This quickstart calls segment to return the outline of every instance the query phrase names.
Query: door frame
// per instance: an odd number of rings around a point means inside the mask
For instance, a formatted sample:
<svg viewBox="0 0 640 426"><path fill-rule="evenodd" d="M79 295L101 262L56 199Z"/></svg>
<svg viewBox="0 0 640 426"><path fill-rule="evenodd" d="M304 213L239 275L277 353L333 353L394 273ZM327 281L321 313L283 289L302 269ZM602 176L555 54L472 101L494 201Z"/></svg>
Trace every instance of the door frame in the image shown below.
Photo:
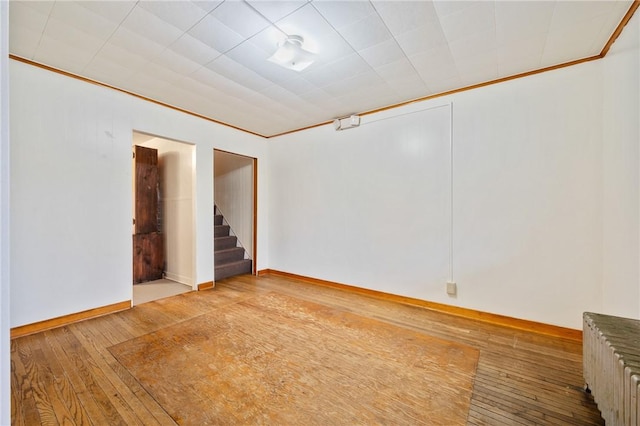
<svg viewBox="0 0 640 426"><path fill-rule="evenodd" d="M136 142L134 134L142 135L152 139L161 139L168 142L191 146L191 189L191 214L190 221L191 225L192 251L190 262L191 283L186 285L191 285L193 290L197 290L197 267L196 263L197 255L197 247L196 243L197 229L197 213L196 208L197 186L196 157L197 145L194 143L164 136L150 133L133 129L132 134L132 150L137 145L143 144L146 142ZM133 188L133 214L135 217L135 188Z"/></svg>
<svg viewBox="0 0 640 426"><path fill-rule="evenodd" d="M213 178L214 194L214 205L215 203L215 153L218 152L234 155L246 158L251 160L252 174L252 251L252 275L257 275L257 248L258 240L257 236L258 222L258 214L257 210L258 200L258 159L251 156L217 148L213 148L213 152L214 170L212 178Z"/></svg>

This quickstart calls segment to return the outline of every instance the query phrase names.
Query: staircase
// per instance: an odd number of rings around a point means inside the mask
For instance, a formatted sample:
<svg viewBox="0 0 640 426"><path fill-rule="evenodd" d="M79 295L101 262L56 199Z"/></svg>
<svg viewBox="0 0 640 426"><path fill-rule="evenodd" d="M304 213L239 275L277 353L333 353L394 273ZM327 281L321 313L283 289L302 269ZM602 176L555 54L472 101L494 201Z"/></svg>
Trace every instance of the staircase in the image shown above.
<svg viewBox="0 0 640 426"><path fill-rule="evenodd" d="M245 251L243 247L237 246L237 237L230 234L230 226L225 224L222 214L215 214L214 219L214 255L215 269L214 280L218 280L242 274L250 274L252 271L252 259L245 259ZM218 212L216 206L214 211Z"/></svg>

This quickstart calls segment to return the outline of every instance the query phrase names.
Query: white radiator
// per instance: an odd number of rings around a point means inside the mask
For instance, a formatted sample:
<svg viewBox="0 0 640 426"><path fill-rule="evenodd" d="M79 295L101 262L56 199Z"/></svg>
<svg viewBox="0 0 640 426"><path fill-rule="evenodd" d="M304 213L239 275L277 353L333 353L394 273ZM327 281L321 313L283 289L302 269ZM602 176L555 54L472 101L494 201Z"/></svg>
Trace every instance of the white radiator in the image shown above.
<svg viewBox="0 0 640 426"><path fill-rule="evenodd" d="M583 356L584 378L588 390L590 390L607 426L615 426L619 425L632 426L640 426L640 320L624 318L586 312L583 315Z"/></svg>

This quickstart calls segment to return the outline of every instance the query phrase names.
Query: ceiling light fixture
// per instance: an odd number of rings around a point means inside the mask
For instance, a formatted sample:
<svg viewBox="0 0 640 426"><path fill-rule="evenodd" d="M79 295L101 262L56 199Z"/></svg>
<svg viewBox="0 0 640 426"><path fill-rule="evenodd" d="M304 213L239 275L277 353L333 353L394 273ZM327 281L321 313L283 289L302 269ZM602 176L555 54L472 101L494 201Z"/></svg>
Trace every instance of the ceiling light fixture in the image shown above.
<svg viewBox="0 0 640 426"><path fill-rule="evenodd" d="M291 35L278 44L278 49L268 60L285 68L297 71L302 71L314 62L315 54L302 48L304 40L303 37L296 35Z"/></svg>

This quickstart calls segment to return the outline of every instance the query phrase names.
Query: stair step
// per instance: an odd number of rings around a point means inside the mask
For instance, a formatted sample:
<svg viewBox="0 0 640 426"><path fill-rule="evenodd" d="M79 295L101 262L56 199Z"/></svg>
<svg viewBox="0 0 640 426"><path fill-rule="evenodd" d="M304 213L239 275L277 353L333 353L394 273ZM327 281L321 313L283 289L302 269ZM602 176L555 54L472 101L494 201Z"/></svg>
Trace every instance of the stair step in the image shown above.
<svg viewBox="0 0 640 426"><path fill-rule="evenodd" d="M237 243L237 237L235 236L223 236L225 237L220 237L214 238L214 251L221 250L236 247Z"/></svg>
<svg viewBox="0 0 640 426"><path fill-rule="evenodd" d="M214 225L222 225L223 220L223 216L218 214L217 214L215 215L214 216Z"/></svg>
<svg viewBox="0 0 640 426"><path fill-rule="evenodd" d="M227 263L243 260L244 256L244 249L241 247L234 247L229 249L217 250L215 251L214 255L215 265L221 265Z"/></svg>
<svg viewBox="0 0 640 426"><path fill-rule="evenodd" d="M239 261L228 263L215 267L214 280L218 280L241 274L247 274L252 272L252 259L244 259Z"/></svg>
<svg viewBox="0 0 640 426"><path fill-rule="evenodd" d="M229 234L230 226L228 225L215 225L214 228L214 237L219 237L228 236Z"/></svg>

